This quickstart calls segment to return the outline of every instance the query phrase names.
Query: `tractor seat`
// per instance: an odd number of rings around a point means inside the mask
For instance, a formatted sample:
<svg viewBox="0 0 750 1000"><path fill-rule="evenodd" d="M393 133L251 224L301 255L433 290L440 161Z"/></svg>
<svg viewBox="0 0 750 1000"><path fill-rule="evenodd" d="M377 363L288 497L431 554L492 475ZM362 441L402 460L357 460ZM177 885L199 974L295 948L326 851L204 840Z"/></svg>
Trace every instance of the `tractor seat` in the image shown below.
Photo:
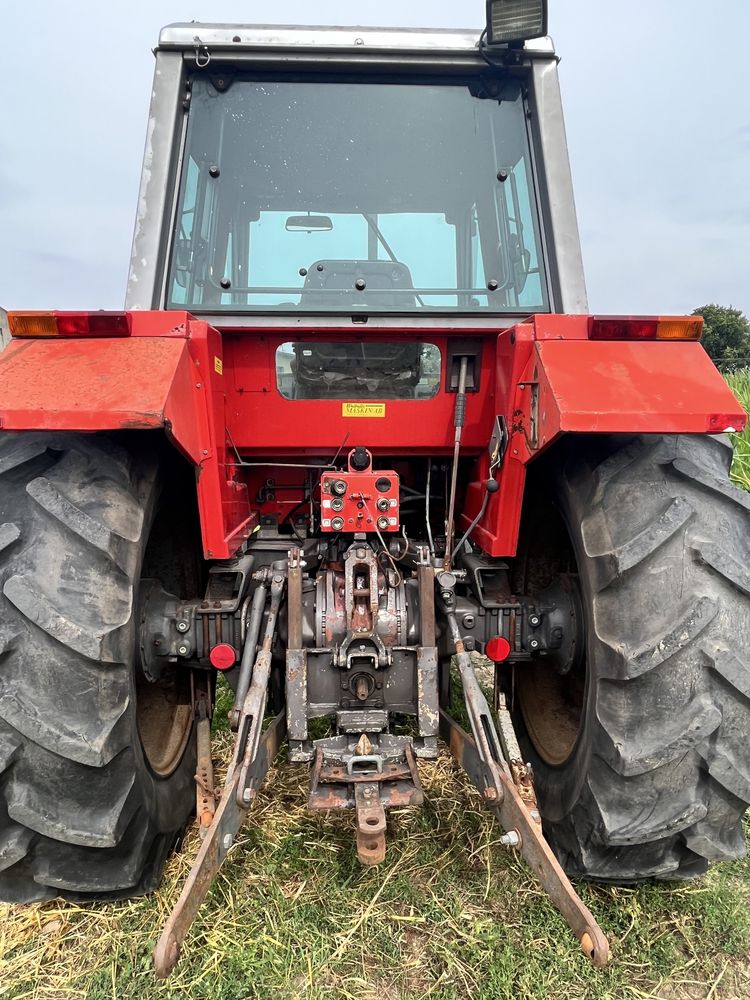
<svg viewBox="0 0 750 1000"><path fill-rule="evenodd" d="M320 309L350 307L385 309L415 309L416 303L411 274L408 267L404 263L389 261L332 260L318 260L308 268L301 296L301 304L310 309Z"/></svg>

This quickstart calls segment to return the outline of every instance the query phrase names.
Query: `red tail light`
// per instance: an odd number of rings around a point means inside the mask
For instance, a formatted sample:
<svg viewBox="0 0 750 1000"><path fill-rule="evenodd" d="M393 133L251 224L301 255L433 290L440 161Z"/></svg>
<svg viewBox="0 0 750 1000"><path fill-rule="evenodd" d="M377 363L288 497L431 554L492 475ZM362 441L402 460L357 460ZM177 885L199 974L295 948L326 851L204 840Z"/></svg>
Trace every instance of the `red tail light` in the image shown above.
<svg viewBox="0 0 750 1000"><path fill-rule="evenodd" d="M8 326L13 338L91 337L125 337L131 334L131 320L129 314L117 312L98 312L88 313L56 311L52 312L26 311L8 312Z"/></svg>
<svg viewBox="0 0 750 1000"><path fill-rule="evenodd" d="M218 670L223 671L231 669L236 664L236 654L234 649L230 644L224 643L220 643L212 647L209 655L209 659L213 667Z"/></svg>
<svg viewBox="0 0 750 1000"><path fill-rule="evenodd" d="M701 336L703 327L703 317L603 317L595 316L589 318L589 339L613 341L620 340L648 340L699 341Z"/></svg>
<svg viewBox="0 0 750 1000"><path fill-rule="evenodd" d="M511 652L511 647L506 637L498 636L489 640L485 646L485 654L489 659L499 663L505 661L509 656Z"/></svg>

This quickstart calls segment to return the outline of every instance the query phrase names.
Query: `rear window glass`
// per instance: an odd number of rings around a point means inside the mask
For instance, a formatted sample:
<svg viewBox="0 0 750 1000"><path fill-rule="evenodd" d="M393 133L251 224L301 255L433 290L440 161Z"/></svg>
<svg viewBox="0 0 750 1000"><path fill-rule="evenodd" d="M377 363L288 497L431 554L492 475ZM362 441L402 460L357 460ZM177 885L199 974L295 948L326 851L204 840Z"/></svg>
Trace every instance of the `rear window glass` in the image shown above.
<svg viewBox="0 0 750 1000"><path fill-rule="evenodd" d="M395 342L359 341L326 343L312 342L284 343L276 350L276 373L278 390L284 398L292 400L303 399L379 400L400 399L416 400L433 398L439 392L441 376L441 353L436 345L416 342Z"/></svg>

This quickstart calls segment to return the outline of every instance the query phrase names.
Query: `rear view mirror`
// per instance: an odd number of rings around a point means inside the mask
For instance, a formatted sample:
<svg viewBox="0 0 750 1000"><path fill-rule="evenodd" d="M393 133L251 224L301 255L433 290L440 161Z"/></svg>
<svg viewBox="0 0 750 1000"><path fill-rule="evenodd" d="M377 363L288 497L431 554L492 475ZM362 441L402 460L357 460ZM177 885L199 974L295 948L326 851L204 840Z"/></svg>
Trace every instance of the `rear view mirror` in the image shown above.
<svg viewBox="0 0 750 1000"><path fill-rule="evenodd" d="M326 216L298 215L300 216L291 216L287 218L285 226L286 230L292 232L324 232L333 230L333 223L330 217Z"/></svg>

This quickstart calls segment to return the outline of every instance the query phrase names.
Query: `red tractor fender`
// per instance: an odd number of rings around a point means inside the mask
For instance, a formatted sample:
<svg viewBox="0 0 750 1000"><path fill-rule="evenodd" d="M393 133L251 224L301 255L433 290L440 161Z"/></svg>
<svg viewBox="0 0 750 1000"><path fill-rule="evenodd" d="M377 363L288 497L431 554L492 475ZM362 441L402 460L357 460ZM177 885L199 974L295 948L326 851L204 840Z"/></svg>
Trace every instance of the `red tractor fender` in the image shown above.
<svg viewBox="0 0 750 1000"><path fill-rule="evenodd" d="M505 461L498 476L499 491L490 498L486 515L472 533L476 541L493 556L513 556L516 552L527 466L559 438L567 433L648 434L715 434L744 430L748 417L700 343L692 341L590 341L588 316L535 316L499 336L497 350L497 399L507 399L506 415L509 437ZM477 480L469 485L461 523L465 531L481 508L490 462L486 456L478 463Z"/></svg>
<svg viewBox="0 0 750 1000"><path fill-rule="evenodd" d="M257 520L248 503L246 486L236 478L235 458L226 450L222 345L220 333L185 313L147 312L130 314L131 336L119 338L57 338L13 340L0 356L0 431L40 430L89 432L162 429L196 469L198 498L205 557L228 558L252 531Z"/></svg>
<svg viewBox="0 0 750 1000"><path fill-rule="evenodd" d="M204 555L210 559L229 558L256 527L258 512L252 509L228 428L243 391L225 385L223 335L206 323L181 312L129 312L127 337L51 337L14 340L0 356L0 430L98 431L162 429L196 469ZM504 461L497 474L499 491L490 497L486 513L472 533L476 542L493 557L515 555L528 465L567 433L717 433L745 428L747 416L701 346L694 342L589 341L589 318L547 315L534 317L494 337L494 379L473 418L486 414L486 440L489 444L494 414L504 414L509 437ZM460 525L465 531L481 509L491 463L485 450L467 487ZM272 419L273 427L286 426L274 394L245 393L263 402L256 419ZM442 415L433 432L445 445L450 397L441 394L432 404ZM319 446L320 423L295 430L307 448ZM265 384L273 381L267 354L259 376ZM402 424L401 453L414 428ZM250 425L243 430L252 439L255 433ZM480 426L474 427L476 438L484 437ZM421 405L401 402L404 409ZM413 426L433 426L415 420Z"/></svg>

